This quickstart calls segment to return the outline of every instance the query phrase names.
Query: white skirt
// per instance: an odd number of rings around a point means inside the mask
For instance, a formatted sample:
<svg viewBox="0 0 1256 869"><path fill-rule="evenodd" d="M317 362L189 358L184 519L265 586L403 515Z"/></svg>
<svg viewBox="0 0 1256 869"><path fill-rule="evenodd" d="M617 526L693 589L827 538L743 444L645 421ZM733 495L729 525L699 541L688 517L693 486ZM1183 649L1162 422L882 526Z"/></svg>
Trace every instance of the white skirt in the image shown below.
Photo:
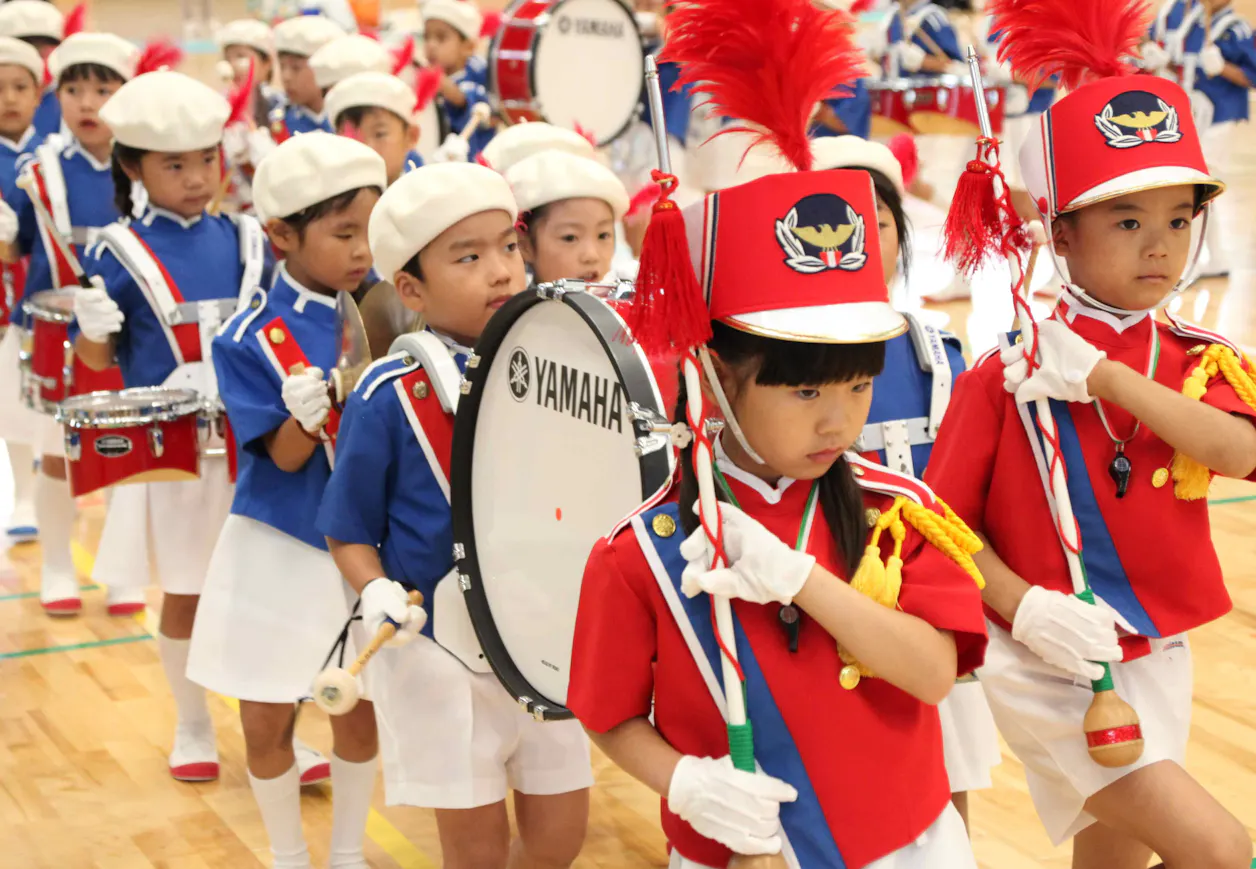
<svg viewBox="0 0 1256 869"><path fill-rule="evenodd" d="M291 703L310 696L311 686L350 613L350 592L330 555L265 524L233 513L227 518L213 552L192 635L187 674L192 681L218 693L243 700L268 703ZM352 661L356 653L351 636L344 660Z"/></svg>
<svg viewBox="0 0 1256 869"><path fill-rule="evenodd" d="M942 730L945 765L953 793L992 788L991 769L1002 761L996 726L981 683L975 680L955 683L951 692L938 706Z"/></svg>
<svg viewBox="0 0 1256 869"><path fill-rule="evenodd" d="M19 365L19 357L24 331L12 324L6 330L0 345L0 439L11 443L35 446L41 414L30 409L21 396L21 377Z"/></svg>
<svg viewBox="0 0 1256 869"><path fill-rule="evenodd" d="M230 510L234 489L229 480L225 460L210 458L201 461L201 477L195 480L126 485L112 489L92 578L97 583L120 588L146 588L153 568L164 593L194 595L201 593L216 544Z"/></svg>

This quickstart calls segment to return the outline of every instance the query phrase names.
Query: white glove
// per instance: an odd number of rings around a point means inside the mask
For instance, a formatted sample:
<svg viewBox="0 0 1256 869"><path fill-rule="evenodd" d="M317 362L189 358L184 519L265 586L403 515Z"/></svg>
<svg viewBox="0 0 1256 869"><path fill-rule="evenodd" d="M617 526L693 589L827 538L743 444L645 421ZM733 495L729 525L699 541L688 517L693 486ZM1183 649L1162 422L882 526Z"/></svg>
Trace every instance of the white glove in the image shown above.
<svg viewBox="0 0 1256 869"><path fill-rule="evenodd" d="M245 125L237 123L224 128L222 143L223 151L229 166L235 166L248 161L248 131Z"/></svg>
<svg viewBox="0 0 1256 869"><path fill-rule="evenodd" d="M1221 74L1227 63L1219 47L1214 45L1203 48L1199 55L1200 66L1206 76L1215 77Z"/></svg>
<svg viewBox="0 0 1256 869"><path fill-rule="evenodd" d="M364 587L360 597L363 622L370 636L374 637L387 619L397 625L397 632L385 645L392 647L399 647L407 644L419 635L426 622L426 613L421 607L410 603L405 589L400 583L381 577L371 581Z"/></svg>
<svg viewBox="0 0 1256 869"><path fill-rule="evenodd" d="M91 288L80 288L75 291L73 302L73 311L80 331L85 338L94 343L106 343L111 336L120 332L125 318L117 303L109 296L102 278L94 275L90 280Z"/></svg>
<svg viewBox="0 0 1256 869"><path fill-rule="evenodd" d="M1038 324L1038 352L1039 366L1029 377L1023 344L1015 344L1002 351L1000 357L1004 365L1005 390L1015 394L1017 403L1030 403L1042 397L1071 402L1089 402L1093 400L1087 389L1087 380L1096 365L1106 357L1106 353L1095 348L1059 321L1047 320ZM1027 334L1024 341L1031 340Z"/></svg>
<svg viewBox="0 0 1256 869"><path fill-rule="evenodd" d="M967 80L971 74L969 64L963 61L950 61L946 66L944 74L961 78Z"/></svg>
<svg viewBox="0 0 1256 869"><path fill-rule="evenodd" d="M1168 66L1171 60L1171 56L1167 50L1158 43L1153 41L1147 41L1141 47L1141 55L1144 69L1153 73L1158 72Z"/></svg>
<svg viewBox="0 0 1256 869"><path fill-rule="evenodd" d="M263 160L278 147L268 129L259 127L250 131L247 135L247 151L249 164L255 167L259 166Z"/></svg>
<svg viewBox="0 0 1256 869"><path fill-rule="evenodd" d="M677 764L670 782L667 799L669 809L701 835L719 843L742 855L777 854L782 848L779 817L780 803L796 801L798 795L794 787L779 779L736 769L728 756L720 758L702 758L685 755Z"/></svg>
<svg viewBox="0 0 1256 869"><path fill-rule="evenodd" d="M1034 585L1022 599L1013 621L1012 636L1048 663L1070 673L1094 681L1103 677L1103 668L1098 662L1118 662L1123 656L1118 640L1115 612L1103 603L1091 605L1073 596Z"/></svg>
<svg viewBox="0 0 1256 869"><path fill-rule="evenodd" d="M0 243L7 244L12 244L16 241L19 231L19 222L16 214L8 203L0 199Z"/></svg>
<svg viewBox="0 0 1256 869"><path fill-rule="evenodd" d="M331 409L331 401L328 385L323 379L323 370L312 366L299 374L289 375L284 381L282 388L282 398L285 406L293 418L297 420L304 430L312 434L318 433L326 422Z"/></svg>
<svg viewBox="0 0 1256 869"><path fill-rule="evenodd" d="M469 158L469 144L459 135L450 133L435 151L432 158L432 162L467 162Z"/></svg>
<svg viewBox="0 0 1256 869"><path fill-rule="evenodd" d="M732 505L721 504L724 533L724 548L732 567L710 570L711 549L701 526L681 545L680 552L688 563L682 574L682 592L690 598L702 592L764 604L773 602L789 604L804 585L816 562L815 557L796 550L778 538L757 521Z"/></svg>
<svg viewBox="0 0 1256 869"><path fill-rule="evenodd" d="M919 72L928 54L923 49L911 42L901 42L898 47L898 58L900 67L905 71L911 73Z"/></svg>

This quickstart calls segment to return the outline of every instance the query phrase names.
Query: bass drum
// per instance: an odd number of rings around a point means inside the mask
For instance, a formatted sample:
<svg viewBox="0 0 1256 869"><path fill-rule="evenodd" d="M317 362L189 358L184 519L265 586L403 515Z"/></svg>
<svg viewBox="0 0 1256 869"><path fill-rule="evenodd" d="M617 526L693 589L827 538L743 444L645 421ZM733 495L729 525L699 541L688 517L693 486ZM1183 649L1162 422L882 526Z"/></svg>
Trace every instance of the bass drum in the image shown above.
<svg viewBox="0 0 1256 869"><path fill-rule="evenodd" d="M674 460L659 393L644 353L628 339L624 323L609 304L589 292L542 286L516 296L491 319L469 361L454 427L451 478L455 559L470 617L487 661L504 687L537 719L558 720L573 717L566 704L576 616L586 560L596 542L644 504L662 497L671 482Z"/></svg>

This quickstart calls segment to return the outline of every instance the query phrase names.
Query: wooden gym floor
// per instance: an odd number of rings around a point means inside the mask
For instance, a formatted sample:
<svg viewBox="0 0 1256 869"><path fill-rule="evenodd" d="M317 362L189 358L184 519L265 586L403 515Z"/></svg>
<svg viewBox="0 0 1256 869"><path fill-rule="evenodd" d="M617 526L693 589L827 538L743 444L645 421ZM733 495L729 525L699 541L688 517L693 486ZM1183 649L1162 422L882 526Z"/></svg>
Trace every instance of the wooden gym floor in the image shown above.
<svg viewBox="0 0 1256 869"><path fill-rule="evenodd" d="M82 503L75 557L85 590L82 616L57 622L44 616L37 600L39 549L33 543L0 553L0 869L243 869L268 865L266 839L247 784L242 737L233 704L223 697L211 700L222 758L222 779L209 785L178 784L169 778L165 762L175 718L154 644L155 613L141 619L105 616L104 591L88 584L92 558L103 514L99 498ZM1235 603L1234 613L1193 635L1196 689L1189 769L1254 831L1256 822L1256 671L1251 668L1256 642L1256 486L1221 480L1211 494L1214 537ZM577 868L634 869L667 865L655 797L599 756L588 841ZM1052 849L1034 816L1020 765L1008 752L994 775L995 787L972 796L973 844L981 866L1002 869L1069 866L1068 848ZM1231 280L1209 282L1183 297L1182 314L1256 347L1256 247L1237 230L1228 241L1237 267ZM425 869L441 864L433 815L416 809L384 809L381 784L369 823L367 857L375 869ZM179 5L169 0L95 0L96 25L138 38L157 32L177 32ZM331 813L330 790L318 785L303 794L303 813L315 865L325 865ZM1247 157L1230 178L1223 213L1237 229L1256 203L1256 158ZM297 728L306 741L329 752L330 733L325 716L308 706ZM11 497L6 463L0 463L0 520L7 516ZM940 306L962 332L969 310L967 302ZM222 21L239 13L242 2L215 3L215 15ZM193 58L189 66L208 73L213 59Z"/></svg>

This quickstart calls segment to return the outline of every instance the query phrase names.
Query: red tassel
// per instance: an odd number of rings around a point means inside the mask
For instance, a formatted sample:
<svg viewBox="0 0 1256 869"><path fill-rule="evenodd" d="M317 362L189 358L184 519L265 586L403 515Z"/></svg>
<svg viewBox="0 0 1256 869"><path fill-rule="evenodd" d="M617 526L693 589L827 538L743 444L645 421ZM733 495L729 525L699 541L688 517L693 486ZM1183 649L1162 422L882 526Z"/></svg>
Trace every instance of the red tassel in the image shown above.
<svg viewBox="0 0 1256 869"><path fill-rule="evenodd" d="M634 338L648 354L702 345L711 338L710 315L695 275L689 251L683 215L670 197L677 184L677 177L654 170L652 177L661 187L661 194L655 205L643 243L635 297L625 312L626 322Z"/></svg>
<svg viewBox="0 0 1256 869"><path fill-rule="evenodd" d="M86 26L87 3L81 2L74 7L70 12L66 14L64 21L63 37L67 38L70 36L84 31Z"/></svg>
<svg viewBox="0 0 1256 869"><path fill-rule="evenodd" d="M592 130L585 128L577 121L574 124L574 131L581 136L595 148L599 146L595 135Z"/></svg>
<svg viewBox="0 0 1256 869"><path fill-rule="evenodd" d="M969 162L958 183L943 230L944 257L963 274L971 275L992 259L1001 259L1023 247L1027 241L1024 225L1011 203L1007 185L1000 168L997 139L980 138L976 159Z"/></svg>
<svg viewBox="0 0 1256 869"><path fill-rule="evenodd" d="M852 15L861 15L873 11L877 4L877 0L855 0L849 10Z"/></svg>
<svg viewBox="0 0 1256 869"><path fill-rule="evenodd" d="M402 43L392 51L392 57L393 61L392 72L394 76L400 75L405 68L413 62L414 46L414 39L413 35L408 35Z"/></svg>
<svg viewBox="0 0 1256 869"><path fill-rule="evenodd" d="M443 75L440 67L427 66L418 68L415 82L416 104L416 112L424 109L437 95Z"/></svg>
<svg viewBox="0 0 1256 869"><path fill-rule="evenodd" d="M631 197L628 208L623 219L631 218L647 206L657 201L661 195L662 189L660 184L653 182L649 182L644 185Z"/></svg>

